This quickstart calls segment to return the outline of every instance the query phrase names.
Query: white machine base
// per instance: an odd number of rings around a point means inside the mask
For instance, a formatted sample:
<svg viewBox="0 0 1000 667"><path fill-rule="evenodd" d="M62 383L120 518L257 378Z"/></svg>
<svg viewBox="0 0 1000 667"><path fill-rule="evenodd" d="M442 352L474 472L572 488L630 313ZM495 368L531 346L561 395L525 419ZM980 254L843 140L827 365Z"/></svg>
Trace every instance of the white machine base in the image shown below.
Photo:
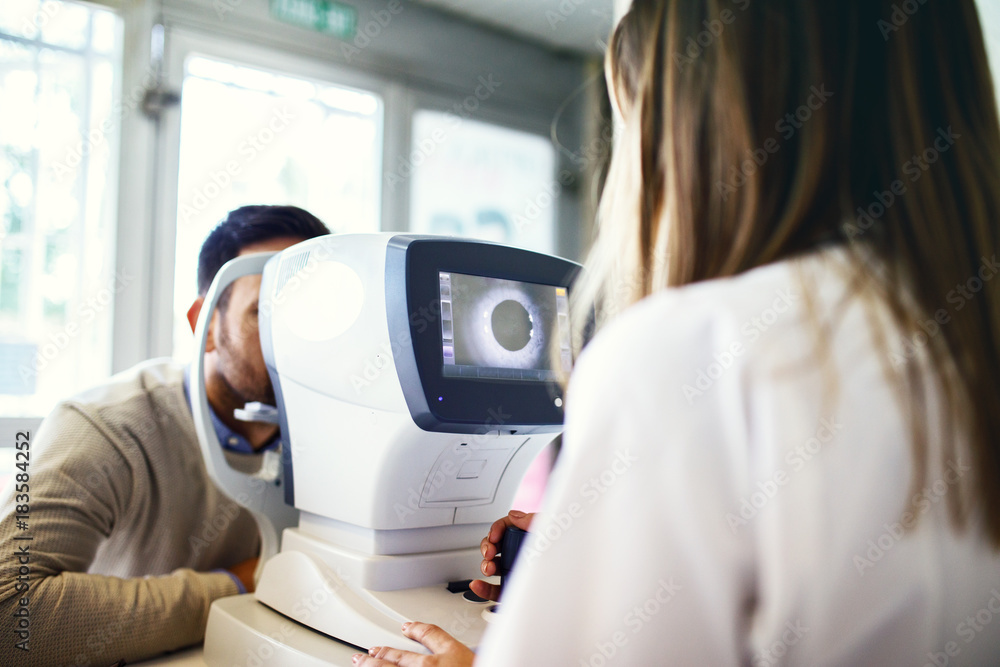
<svg viewBox="0 0 1000 667"><path fill-rule="evenodd" d="M483 608L492 604L485 602L471 602L461 593L449 593L445 583L429 586L380 591L366 589L355 579L343 576L315 555L296 551L285 551L271 559L266 565L255 594L258 601L289 618L321 633L366 650L372 646L390 646L417 652L428 652L421 645L402 636L401 624L408 621L422 621L438 625L472 649L478 645L486 628L482 615ZM389 557L395 560L406 560L406 557Z"/></svg>
<svg viewBox="0 0 1000 667"><path fill-rule="evenodd" d="M389 591L373 591L357 588L339 577L333 570L313 555L293 551L280 554L268 563L256 594L221 599L212 604L206 631L205 660L208 665L306 666L336 664L351 665L350 656L374 646L387 646L425 653L425 648L401 635L402 622L416 620L436 624L474 650L488 626L485 611L494 603L469 601L460 593L450 593L444 585Z"/></svg>
<svg viewBox="0 0 1000 667"><path fill-rule="evenodd" d="M207 627L203 658L207 665L259 667L325 667L332 665L339 667L352 667L352 655L363 651L323 636L275 612L256 600L252 594L221 598L212 605Z"/></svg>

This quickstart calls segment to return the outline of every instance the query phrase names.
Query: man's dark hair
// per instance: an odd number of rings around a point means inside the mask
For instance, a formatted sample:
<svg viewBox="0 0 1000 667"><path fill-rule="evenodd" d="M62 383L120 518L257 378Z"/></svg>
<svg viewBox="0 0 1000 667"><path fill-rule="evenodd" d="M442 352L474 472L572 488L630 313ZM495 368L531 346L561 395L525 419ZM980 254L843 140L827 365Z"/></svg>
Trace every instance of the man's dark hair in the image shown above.
<svg viewBox="0 0 1000 667"><path fill-rule="evenodd" d="M246 246L279 238L298 238L304 240L331 233L323 222L310 213L298 207L282 205L251 205L241 207L230 212L227 217L214 228L203 243L199 256L197 281L199 296L205 296L217 273L224 264L237 256Z"/></svg>

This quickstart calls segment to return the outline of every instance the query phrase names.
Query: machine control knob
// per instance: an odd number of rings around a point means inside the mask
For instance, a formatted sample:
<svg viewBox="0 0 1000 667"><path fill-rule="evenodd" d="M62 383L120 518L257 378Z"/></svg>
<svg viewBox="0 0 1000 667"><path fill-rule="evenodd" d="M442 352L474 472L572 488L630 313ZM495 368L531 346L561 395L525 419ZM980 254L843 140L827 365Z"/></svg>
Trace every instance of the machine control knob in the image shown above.
<svg viewBox="0 0 1000 667"><path fill-rule="evenodd" d="M498 573L501 578L501 592L507 581L508 577L513 568L523 540L528 536L528 532L512 526L508 526L505 530L500 542Z"/></svg>

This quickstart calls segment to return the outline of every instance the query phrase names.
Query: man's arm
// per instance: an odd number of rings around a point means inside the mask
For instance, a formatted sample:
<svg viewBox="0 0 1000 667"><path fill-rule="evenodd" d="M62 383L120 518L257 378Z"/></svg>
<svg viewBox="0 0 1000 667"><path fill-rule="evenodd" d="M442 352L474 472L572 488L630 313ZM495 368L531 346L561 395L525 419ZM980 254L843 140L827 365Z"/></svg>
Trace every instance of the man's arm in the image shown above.
<svg viewBox="0 0 1000 667"><path fill-rule="evenodd" d="M72 406L60 406L48 419L32 441L29 483L30 518L19 526L13 490L0 511L0 664L109 665L123 658L130 662L201 641L212 600L239 592L235 583L226 573L201 573L182 568L163 576L124 579L87 573L98 549L133 502L141 504L141 462L124 457L98 425ZM24 636L16 631L27 631L26 651L16 646Z"/></svg>

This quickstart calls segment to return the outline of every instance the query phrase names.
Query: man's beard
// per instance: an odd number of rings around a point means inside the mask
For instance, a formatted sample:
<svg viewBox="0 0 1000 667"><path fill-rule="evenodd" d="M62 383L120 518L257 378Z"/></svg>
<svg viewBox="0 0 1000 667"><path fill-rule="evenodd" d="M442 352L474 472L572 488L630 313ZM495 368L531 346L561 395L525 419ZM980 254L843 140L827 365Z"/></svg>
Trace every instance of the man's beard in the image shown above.
<svg viewBox="0 0 1000 667"><path fill-rule="evenodd" d="M232 394L243 404L251 402L259 402L269 405L275 405L276 401L273 388L269 380L262 383L254 381L250 376L251 374L244 368L236 368L234 364L226 363L232 360L227 361L219 364L219 376Z"/></svg>
<svg viewBox="0 0 1000 667"><path fill-rule="evenodd" d="M220 345L217 370L221 379L233 396L237 398L240 403L259 402L271 405L276 403L274 391L265 368L263 377L257 377L257 373L251 367L244 356L237 356L230 353L234 348L233 343L223 319L220 325Z"/></svg>

